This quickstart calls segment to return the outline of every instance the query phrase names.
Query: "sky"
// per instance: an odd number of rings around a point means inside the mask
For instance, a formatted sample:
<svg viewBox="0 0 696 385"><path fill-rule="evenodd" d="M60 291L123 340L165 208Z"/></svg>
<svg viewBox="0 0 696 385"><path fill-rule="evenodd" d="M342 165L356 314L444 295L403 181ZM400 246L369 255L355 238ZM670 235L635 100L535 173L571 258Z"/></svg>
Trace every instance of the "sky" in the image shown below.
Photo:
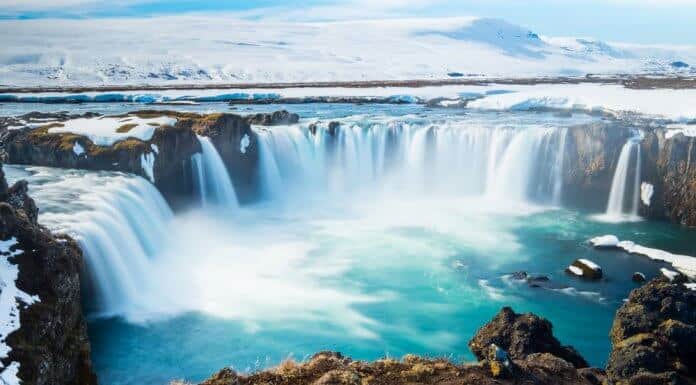
<svg viewBox="0 0 696 385"><path fill-rule="evenodd" d="M524 26L542 35L590 37L606 41L617 41L630 43L696 45L696 0L432 0L308 0L304 1L290 0L198 0L0 0L0 19L50 18L92 18L155 17L161 15L196 13L215 13L227 12L233 17L290 21L326 21L352 19L411 17L468 16L503 18L512 23Z"/></svg>

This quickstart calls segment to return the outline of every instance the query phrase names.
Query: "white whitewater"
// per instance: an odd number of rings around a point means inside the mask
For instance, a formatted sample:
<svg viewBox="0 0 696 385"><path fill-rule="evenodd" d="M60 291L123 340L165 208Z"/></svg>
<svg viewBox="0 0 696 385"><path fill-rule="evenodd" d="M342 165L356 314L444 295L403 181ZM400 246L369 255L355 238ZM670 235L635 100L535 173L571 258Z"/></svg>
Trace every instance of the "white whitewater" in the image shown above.
<svg viewBox="0 0 696 385"><path fill-rule="evenodd" d="M253 127L259 136L260 162L260 178L264 197L268 199L311 193L350 193L362 191L389 191L401 193L442 193L451 195L484 196L497 200L559 204L561 198L566 129L541 126L522 128L484 125L463 121L443 122L438 124L391 120L372 122L358 121L343 121L335 136L330 135L328 126L319 124L315 135L301 125L277 126L270 130L263 127Z"/></svg>
<svg viewBox="0 0 696 385"><path fill-rule="evenodd" d="M201 204L204 208L211 205L216 205L233 208L238 207L238 203L235 191L228 172L220 156L215 147L208 137L201 136L197 136L203 153L195 154L192 158L192 170L194 185Z"/></svg>
<svg viewBox="0 0 696 385"><path fill-rule="evenodd" d="M613 177L609 197L605 214L606 219L618 221L623 220L633 220L638 219L638 209L640 190L641 164L640 138L630 138L624 145L621 150ZM631 180L631 172L633 172L633 179Z"/></svg>

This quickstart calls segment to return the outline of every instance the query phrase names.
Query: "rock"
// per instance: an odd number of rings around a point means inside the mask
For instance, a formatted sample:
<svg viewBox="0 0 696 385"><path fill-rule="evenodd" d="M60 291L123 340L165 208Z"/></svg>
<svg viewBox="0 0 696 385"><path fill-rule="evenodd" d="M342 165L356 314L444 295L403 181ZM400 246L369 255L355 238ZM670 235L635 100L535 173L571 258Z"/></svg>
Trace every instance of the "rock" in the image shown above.
<svg viewBox="0 0 696 385"><path fill-rule="evenodd" d="M684 275L679 272L669 269L662 267L664 268L660 268L660 270L661 274L671 282L680 283L686 283L689 279Z"/></svg>
<svg viewBox="0 0 696 385"><path fill-rule="evenodd" d="M593 280L601 279L603 275L601 267L595 263L587 259L576 259L571 265L566 268L566 272L569 274L580 277Z"/></svg>
<svg viewBox="0 0 696 385"><path fill-rule="evenodd" d="M330 121L328 127L328 132L331 137L336 137L337 134L340 127L340 123L336 121Z"/></svg>
<svg viewBox="0 0 696 385"><path fill-rule="evenodd" d="M249 124L269 126L278 125L283 125L294 124L299 122L299 115L295 113L291 113L285 110L277 111L271 113L259 113L251 115L245 117L245 121Z"/></svg>
<svg viewBox="0 0 696 385"><path fill-rule="evenodd" d="M57 238L36 223L38 210L32 199L27 194L26 183L20 182L9 188L0 167L0 239L5 240L15 237L17 243L16 250L23 250L8 261L17 265L19 271L16 283L17 288L30 295L38 295L41 301L27 306L20 306L21 327L7 336L5 340L11 350L6 358L1 360L4 368L11 362L20 363L18 376L24 384L49 385L61 385L66 384L89 385L96 384L96 378L92 370L86 324L82 311L79 274L83 264L81 250L72 239L64 236Z"/></svg>
<svg viewBox="0 0 696 385"><path fill-rule="evenodd" d="M527 272L523 271L516 271L518 272L513 272L510 276L511 279L516 280L527 280L528 276Z"/></svg>
<svg viewBox="0 0 696 385"><path fill-rule="evenodd" d="M551 323L547 320L530 313L524 314L516 314L508 307L504 307L492 320L481 328L469 342L469 347L479 360L485 359L488 354L487 350L493 344L506 351L513 360L522 360L529 355L535 353L548 353L567 361L578 368L587 367L587 363L581 355L573 348L569 346L562 346L558 340L553 336Z"/></svg>
<svg viewBox="0 0 696 385"><path fill-rule="evenodd" d="M646 278L644 274L640 272L634 272L632 276L632 281L637 283L641 283L645 282Z"/></svg>
<svg viewBox="0 0 696 385"><path fill-rule="evenodd" d="M695 383L696 376L696 293L679 283L671 282L663 278L658 278L639 288L632 291L627 302L618 310L610 333L612 348L607 366L607 372L609 379L618 384L638 384Z"/></svg>

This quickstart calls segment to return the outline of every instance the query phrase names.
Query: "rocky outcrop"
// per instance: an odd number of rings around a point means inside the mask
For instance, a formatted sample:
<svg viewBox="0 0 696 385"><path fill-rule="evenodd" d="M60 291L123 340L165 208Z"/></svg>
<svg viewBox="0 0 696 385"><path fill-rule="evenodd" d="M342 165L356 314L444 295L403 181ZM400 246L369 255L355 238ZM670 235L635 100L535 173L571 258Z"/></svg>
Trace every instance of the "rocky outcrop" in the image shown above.
<svg viewBox="0 0 696 385"><path fill-rule="evenodd" d="M244 202L253 200L257 195L259 183L258 177L259 151L258 135L250 128L249 118L233 114L220 114L205 115L189 119L180 120L179 124L198 135L209 137L223 160L233 182L239 201ZM284 114L275 114L262 114L273 122L277 122L283 119Z"/></svg>
<svg viewBox="0 0 696 385"><path fill-rule="evenodd" d="M643 215L656 219L667 218L674 222L689 226L696 226L696 137L689 137L679 134L666 138L666 130L654 130L646 135L641 144L644 156L643 181L651 184L654 189L650 205L641 205L641 211Z"/></svg>
<svg viewBox="0 0 696 385"><path fill-rule="evenodd" d="M260 114L248 117L232 114L199 114L168 111L136 111L128 115L144 118L167 116L176 118L176 125L156 127L151 139L146 141L135 138L129 138L117 142L110 146L97 145L85 136L67 133L50 133L51 124L39 122L60 122L77 116L59 114L43 115L31 126L20 129L6 129L12 124L28 124L30 117L24 117L18 121L0 123L0 153L2 160L9 163L94 170L121 171L138 175L151 179L172 206L179 207L191 201L194 187L191 160L191 156L202 151L196 135L208 136L220 154L229 172L241 201L253 199L257 188L258 141L256 133L250 129L249 121L274 125L298 120L297 115L282 111L270 114ZM153 157L152 176L143 164L144 157ZM85 150L83 154L74 150L76 144Z"/></svg>
<svg viewBox="0 0 696 385"><path fill-rule="evenodd" d="M605 210L617 161L622 147L633 134L632 129L623 123L618 122L606 123L602 122L575 126L568 129L568 135L566 141L566 155L564 161L563 190L563 204L593 210Z"/></svg>
<svg viewBox="0 0 696 385"><path fill-rule="evenodd" d="M285 110L281 110L270 113L258 113L247 116L243 119L249 124L262 125L266 126L294 124L299 122L299 115L295 113L291 113Z"/></svg>
<svg viewBox="0 0 696 385"><path fill-rule="evenodd" d="M569 346L563 346L553 335L551 322L545 319L530 313L522 314L516 314L510 307L504 307L493 319L479 330L469 343L469 347L479 360L487 358L489 346L494 345L506 351L513 360L519 360L535 353L549 353L566 361L578 368L589 366L582 356L573 348Z"/></svg>
<svg viewBox="0 0 696 385"><path fill-rule="evenodd" d="M81 306L79 273L82 266L82 254L76 243L68 237L56 237L36 223L38 210L32 199L27 196L27 184L21 181L11 187L7 186L4 176L0 168L0 239L7 240L12 238L16 240L9 262L18 266L18 274L15 284L18 289L32 296L38 297L38 301L28 306L20 306L20 327L4 340L11 349L7 357L2 360L3 368L14 362L19 363L18 378L27 385L59 385L66 384L89 385L96 384L96 378L92 371L86 325Z"/></svg>
<svg viewBox="0 0 696 385"><path fill-rule="evenodd" d="M611 380L617 384L696 384L696 292L679 283L670 282L662 278L653 280L632 292L627 302L618 310L610 333L612 348L607 367L607 374Z"/></svg>
<svg viewBox="0 0 696 385"><path fill-rule="evenodd" d="M304 363L296 363L288 360L276 368L248 375L241 375L230 369L223 369L200 385L258 385L265 384L288 385L353 385L388 384L392 385L421 384L504 385L520 384L559 385L598 385L602 382L595 382L594 378L604 379L600 370L577 369L567 362L550 354L533 354L522 360L514 361L514 369L509 373L495 372L488 360L475 364L457 365L443 359L427 359L409 355L400 360L382 359L369 363L362 361L354 361L335 352L320 352Z"/></svg>

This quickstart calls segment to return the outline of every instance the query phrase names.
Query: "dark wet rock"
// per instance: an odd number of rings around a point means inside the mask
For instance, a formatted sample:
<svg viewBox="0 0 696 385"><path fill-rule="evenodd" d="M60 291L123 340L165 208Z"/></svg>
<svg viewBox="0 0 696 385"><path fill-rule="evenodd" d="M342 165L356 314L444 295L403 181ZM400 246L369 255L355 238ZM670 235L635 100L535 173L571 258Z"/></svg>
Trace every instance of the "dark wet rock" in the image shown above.
<svg viewBox="0 0 696 385"><path fill-rule="evenodd" d="M646 278L644 274L640 272L634 272L632 276L632 281L638 283L640 283L645 282Z"/></svg>
<svg viewBox="0 0 696 385"><path fill-rule="evenodd" d="M603 278L603 273L601 268L593 262L586 259L577 259L565 270L568 274L592 280L597 280Z"/></svg>
<svg viewBox="0 0 696 385"><path fill-rule="evenodd" d="M130 138L117 142L110 146L98 146L85 136L68 133L49 133L51 123L32 129L11 130L4 133L0 142L2 160L8 163L94 170L119 171L136 174L149 179L142 161L143 156L155 156L153 168L154 183L164 196L173 204L190 196L192 191L191 170L190 160L192 155L200 151L200 146L193 132L184 125L180 124L188 114L162 111L139 111L131 114L146 117L152 117L166 115L176 115L180 120L176 125L156 128L152 137L148 142L135 138ZM79 155L73 150L76 143L84 149L84 154Z"/></svg>
<svg viewBox="0 0 696 385"><path fill-rule="evenodd" d="M336 121L330 121L328 127L328 132L330 136L335 137L337 134L340 127L340 123Z"/></svg>
<svg viewBox="0 0 696 385"><path fill-rule="evenodd" d="M696 160L696 138L677 134L668 139L665 137L666 130L655 130L646 134L641 144L643 157L643 163L642 180L653 185L654 190L650 206L641 204L641 214L656 219L667 218L674 222L689 226L696 226Z"/></svg>
<svg viewBox="0 0 696 385"><path fill-rule="evenodd" d="M620 122L600 122L569 127L567 137L564 164L570 166L564 167L563 184L563 203L572 206L594 210L605 210L613 176L621 149L628 139L633 136L632 127Z"/></svg>
<svg viewBox="0 0 696 385"><path fill-rule="evenodd" d="M285 110L281 110L270 113L259 113L251 115L245 117L245 121L249 124L269 126L277 125L281 125L294 124L299 122L299 115L295 113L291 113Z"/></svg>
<svg viewBox="0 0 696 385"><path fill-rule="evenodd" d="M251 128L247 117L234 114L222 114L218 113L198 116L181 122L192 130L195 134L209 137L222 159L229 173L239 200L244 203L251 200L258 196L259 183L258 176L259 145L258 136ZM247 146L242 146L242 141L245 137L249 140Z"/></svg>
<svg viewBox="0 0 696 385"><path fill-rule="evenodd" d="M549 321L530 313L522 314L516 314L510 307L504 307L492 320L481 328L469 342L469 347L479 360L486 358L487 350L492 343L505 350L513 360L520 360L534 353L548 353L567 361L578 368L587 367L587 363L581 355L573 348L569 346L564 346L553 336L552 325Z"/></svg>
<svg viewBox="0 0 696 385"><path fill-rule="evenodd" d="M11 361L20 363L18 375L23 384L40 385L88 385L97 384L92 368L85 320L82 312L79 274L82 267L82 254L75 241L65 236L56 237L36 223L36 218L38 211L32 199L26 195L26 184L21 182L9 187L0 168L0 239L7 240L14 237L17 243L12 250L22 252L9 258L9 262L18 266L17 288L33 296L38 296L41 301L27 306L20 306L21 327L5 338L11 350L1 363L6 367Z"/></svg>
<svg viewBox="0 0 696 385"><path fill-rule="evenodd" d="M514 272L510 275L511 279L516 280L524 280L526 281L528 277L528 273L524 271L518 271Z"/></svg>
<svg viewBox="0 0 696 385"><path fill-rule="evenodd" d="M696 382L696 292L688 289L683 284L671 282L660 278L632 291L627 302L618 310L610 333L612 348L607 366L607 373L610 379L618 384L660 384L675 383L690 384Z"/></svg>

